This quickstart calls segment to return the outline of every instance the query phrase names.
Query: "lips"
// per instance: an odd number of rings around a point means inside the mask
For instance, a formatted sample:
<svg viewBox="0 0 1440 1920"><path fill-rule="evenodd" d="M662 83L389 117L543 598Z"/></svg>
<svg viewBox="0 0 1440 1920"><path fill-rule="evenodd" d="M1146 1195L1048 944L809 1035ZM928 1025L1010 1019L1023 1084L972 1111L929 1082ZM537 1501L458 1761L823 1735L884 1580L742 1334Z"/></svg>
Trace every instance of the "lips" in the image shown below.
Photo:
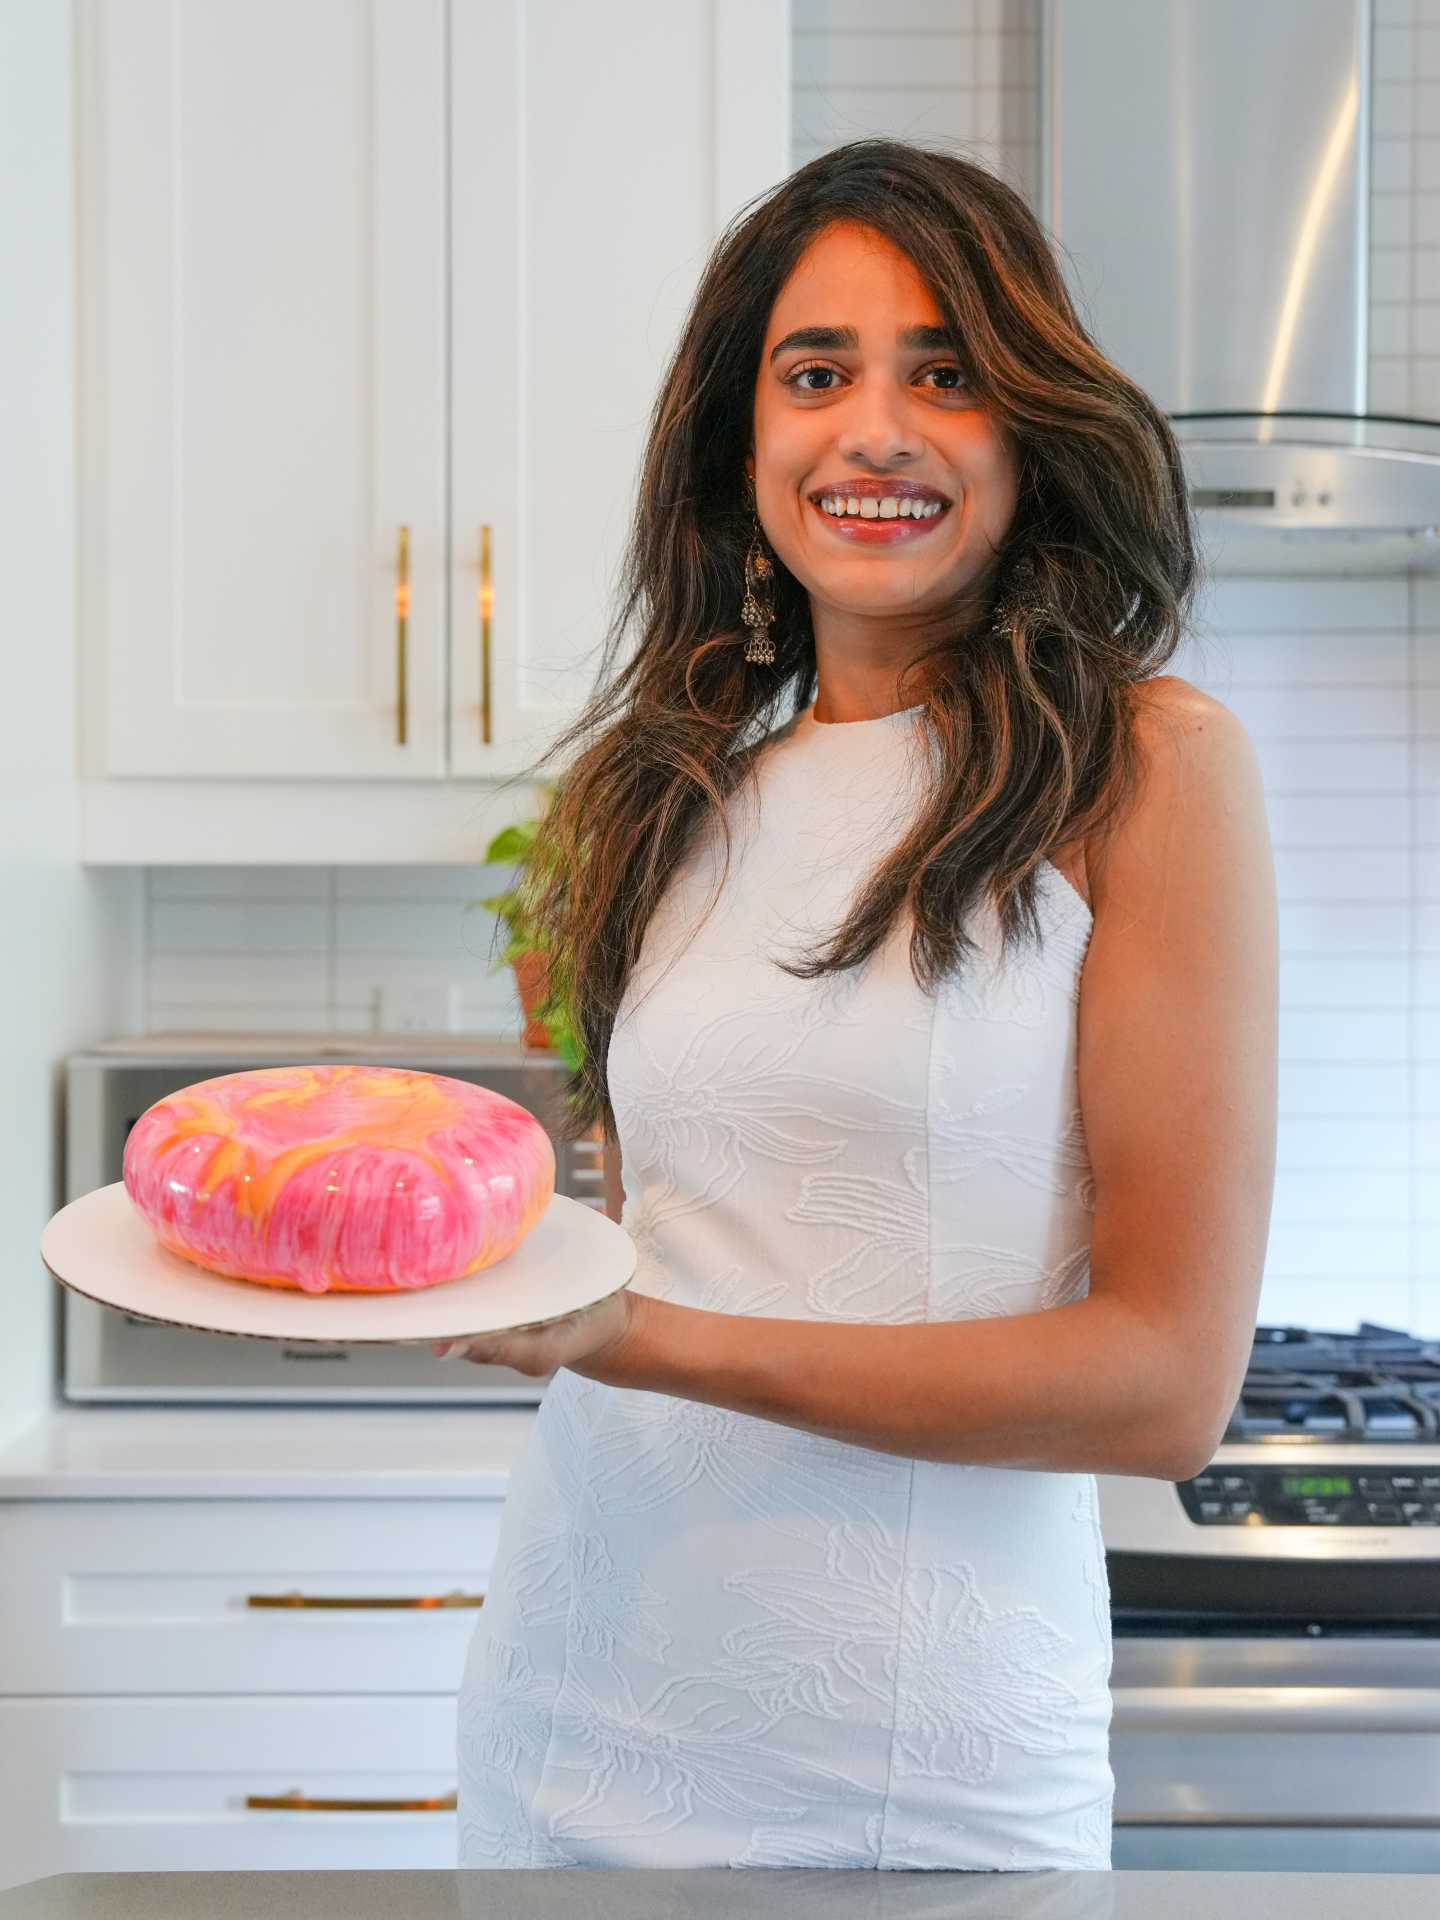
<svg viewBox="0 0 1440 1920"><path fill-rule="evenodd" d="M812 511L837 538L858 545L891 543L922 539L948 519L948 509L943 509L925 518L915 519L897 514L887 518L856 515L837 516L826 512L818 501L812 501Z"/></svg>

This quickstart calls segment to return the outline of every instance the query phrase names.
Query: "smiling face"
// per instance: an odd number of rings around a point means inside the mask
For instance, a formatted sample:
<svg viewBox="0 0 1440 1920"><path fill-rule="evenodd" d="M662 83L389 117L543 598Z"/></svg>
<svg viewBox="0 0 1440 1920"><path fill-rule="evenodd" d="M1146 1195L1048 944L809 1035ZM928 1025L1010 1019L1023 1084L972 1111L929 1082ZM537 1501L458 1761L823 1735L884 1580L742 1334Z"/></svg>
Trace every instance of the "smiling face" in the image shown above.
<svg viewBox="0 0 1440 1920"><path fill-rule="evenodd" d="M859 690L870 675L877 687L915 648L953 625L958 608L981 604L1018 497L1018 465L1010 439L971 396L963 363L947 345L939 309L911 259L879 232L844 221L831 226L809 246L784 284L769 315L755 394L753 450L746 460L764 533L785 565L808 591L821 676Z"/></svg>

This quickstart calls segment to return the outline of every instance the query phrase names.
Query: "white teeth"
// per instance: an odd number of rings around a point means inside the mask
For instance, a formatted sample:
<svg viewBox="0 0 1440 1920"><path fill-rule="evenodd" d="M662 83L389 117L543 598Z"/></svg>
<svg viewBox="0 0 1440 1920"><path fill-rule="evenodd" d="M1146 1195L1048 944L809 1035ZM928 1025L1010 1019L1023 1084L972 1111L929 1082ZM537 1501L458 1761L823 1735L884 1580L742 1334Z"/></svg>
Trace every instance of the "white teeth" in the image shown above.
<svg viewBox="0 0 1440 1920"><path fill-rule="evenodd" d="M835 517L855 516L869 519L903 517L927 520L942 511L943 503L938 500L922 500L913 496L858 497L854 496L823 496L819 503L823 511Z"/></svg>

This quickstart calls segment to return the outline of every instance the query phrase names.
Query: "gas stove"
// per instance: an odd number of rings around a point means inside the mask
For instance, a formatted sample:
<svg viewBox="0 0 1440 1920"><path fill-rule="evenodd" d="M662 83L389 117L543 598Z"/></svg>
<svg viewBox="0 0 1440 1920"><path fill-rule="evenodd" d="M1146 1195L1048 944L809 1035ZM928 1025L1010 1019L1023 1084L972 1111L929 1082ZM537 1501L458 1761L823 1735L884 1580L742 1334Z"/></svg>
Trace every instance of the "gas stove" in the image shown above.
<svg viewBox="0 0 1440 1920"><path fill-rule="evenodd" d="M1180 1484L1131 1476L1099 1477L1114 1638L1112 1760L1117 1782L1113 1864L1128 1867L1309 1868L1440 1871L1440 1342L1363 1321L1352 1334L1264 1324L1256 1329L1249 1369L1222 1444L1206 1471Z"/></svg>
<svg viewBox="0 0 1440 1920"><path fill-rule="evenodd" d="M1231 1621L1305 1619L1320 1632L1347 1622L1404 1622L1414 1631L1440 1635L1440 1344L1366 1322L1353 1333L1318 1332L1291 1326L1259 1326L1242 1390L1219 1451L1205 1472L1179 1484L1110 1475L1101 1483L1102 1514L1117 1632L1163 1629L1167 1616L1192 1615L1214 1633Z"/></svg>

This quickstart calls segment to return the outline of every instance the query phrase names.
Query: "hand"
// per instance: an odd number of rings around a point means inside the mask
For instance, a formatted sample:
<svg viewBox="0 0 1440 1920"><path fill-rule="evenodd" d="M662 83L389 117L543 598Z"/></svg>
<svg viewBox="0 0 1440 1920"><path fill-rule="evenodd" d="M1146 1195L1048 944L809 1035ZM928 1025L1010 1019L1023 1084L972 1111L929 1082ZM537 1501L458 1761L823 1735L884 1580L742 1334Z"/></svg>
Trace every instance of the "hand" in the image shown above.
<svg viewBox="0 0 1440 1920"><path fill-rule="evenodd" d="M506 1365L530 1376L544 1376L560 1366L571 1366L588 1373L589 1369L613 1358L632 1330L638 1314L637 1297L627 1286L603 1300L554 1320L446 1342L431 1342L436 1358L461 1357L477 1363Z"/></svg>

